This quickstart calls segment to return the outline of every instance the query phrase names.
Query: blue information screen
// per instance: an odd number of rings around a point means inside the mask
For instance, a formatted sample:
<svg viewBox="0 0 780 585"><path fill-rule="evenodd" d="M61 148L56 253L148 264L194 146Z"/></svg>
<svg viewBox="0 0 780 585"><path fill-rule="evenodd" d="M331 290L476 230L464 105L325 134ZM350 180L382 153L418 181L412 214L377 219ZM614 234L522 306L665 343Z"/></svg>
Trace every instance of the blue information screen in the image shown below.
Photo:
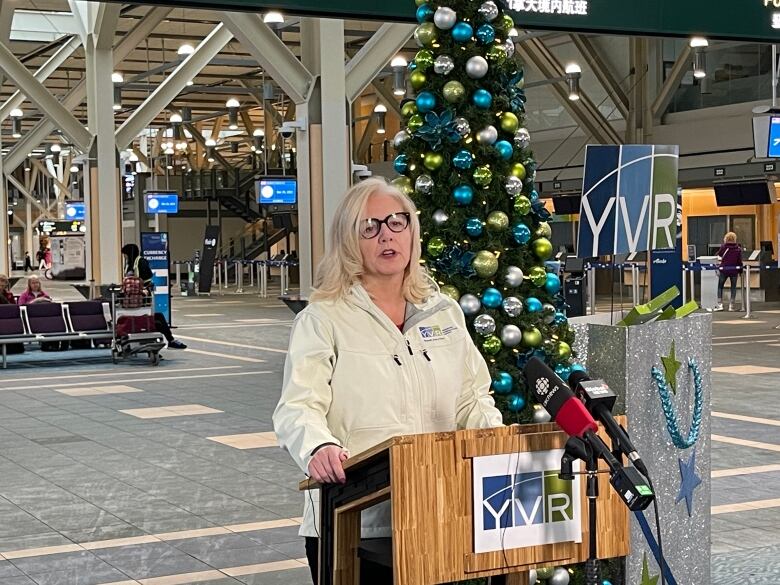
<svg viewBox="0 0 780 585"><path fill-rule="evenodd" d="M86 219L86 212L85 203L81 202L82 203L67 203L65 210L65 219L70 220L78 221L82 221Z"/></svg>
<svg viewBox="0 0 780 585"><path fill-rule="evenodd" d="M256 182L257 198L258 203L266 205L295 205L297 202L297 179L279 178L281 179L262 179Z"/></svg>
<svg viewBox="0 0 780 585"><path fill-rule="evenodd" d="M150 192L145 194L145 213L154 215L159 214L176 214L179 210L179 198L177 194L173 193L154 193Z"/></svg>
<svg viewBox="0 0 780 585"><path fill-rule="evenodd" d="M769 136L768 157L773 158L780 158L780 117L772 117L770 121Z"/></svg>

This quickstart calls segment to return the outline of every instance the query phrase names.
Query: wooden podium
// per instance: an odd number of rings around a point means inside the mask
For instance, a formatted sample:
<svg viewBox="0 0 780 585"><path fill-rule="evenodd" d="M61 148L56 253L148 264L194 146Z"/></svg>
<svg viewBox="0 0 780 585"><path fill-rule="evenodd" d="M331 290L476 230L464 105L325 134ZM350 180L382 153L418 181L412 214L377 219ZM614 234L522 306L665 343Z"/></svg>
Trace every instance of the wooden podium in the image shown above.
<svg viewBox="0 0 780 585"><path fill-rule="evenodd" d="M581 486L581 542L566 542L474 554L472 458L511 453L555 450L565 448L567 436L552 423L394 437L348 460L345 464L347 482L343 485L320 485L309 481L301 482L301 489L321 489L321 516L320 585L359 585L360 511L389 499L392 507L392 561L395 584L400 585L432 585L489 576L522 574L538 566L562 565L583 562L588 558L588 513L584 475L578 476ZM629 510L611 488L608 473L599 473L598 521L598 558L620 557L629 554ZM616 417L625 425L626 417ZM522 582L516 576L510 582Z"/></svg>

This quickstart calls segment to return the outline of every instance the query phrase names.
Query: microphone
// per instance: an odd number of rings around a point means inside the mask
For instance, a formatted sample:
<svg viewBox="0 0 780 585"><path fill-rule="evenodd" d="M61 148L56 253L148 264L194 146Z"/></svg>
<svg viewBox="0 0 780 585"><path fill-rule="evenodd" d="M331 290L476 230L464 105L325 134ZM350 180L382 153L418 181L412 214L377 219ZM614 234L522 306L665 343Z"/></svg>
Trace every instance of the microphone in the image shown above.
<svg viewBox="0 0 780 585"><path fill-rule="evenodd" d="M617 396L603 380L592 380L584 371L574 371L570 376L568 381L572 389L583 398L587 409L597 420L603 424L609 435L615 442L619 450L624 453L635 467L645 476L650 477L647 468L633 445L627 432L615 419L612 412Z"/></svg>

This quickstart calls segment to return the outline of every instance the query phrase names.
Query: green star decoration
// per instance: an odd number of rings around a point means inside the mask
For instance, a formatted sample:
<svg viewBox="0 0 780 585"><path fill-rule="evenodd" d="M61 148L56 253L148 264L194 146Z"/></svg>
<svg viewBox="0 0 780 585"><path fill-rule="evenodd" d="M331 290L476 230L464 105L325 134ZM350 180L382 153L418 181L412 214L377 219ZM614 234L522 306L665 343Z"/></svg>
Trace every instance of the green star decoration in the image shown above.
<svg viewBox="0 0 780 585"><path fill-rule="evenodd" d="M640 585L657 585L659 575L651 577L650 575L647 556L646 551L643 556L642 580Z"/></svg>
<svg viewBox="0 0 780 585"><path fill-rule="evenodd" d="M675 353L675 342L672 341L670 356L662 356L661 359L665 372L665 379L667 383L672 390L674 394L676 394L677 388L676 381L677 373L682 364L676 360Z"/></svg>

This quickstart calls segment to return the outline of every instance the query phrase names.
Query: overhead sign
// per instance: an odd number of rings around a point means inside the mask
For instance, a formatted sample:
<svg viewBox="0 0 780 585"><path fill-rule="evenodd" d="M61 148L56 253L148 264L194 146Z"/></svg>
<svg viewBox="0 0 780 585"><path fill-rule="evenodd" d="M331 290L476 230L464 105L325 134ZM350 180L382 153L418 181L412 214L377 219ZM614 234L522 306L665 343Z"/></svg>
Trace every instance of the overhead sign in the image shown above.
<svg viewBox="0 0 780 585"><path fill-rule="evenodd" d="M773 158L780 158L780 117L772 116L770 121L769 134L768 157Z"/></svg>
<svg viewBox="0 0 780 585"><path fill-rule="evenodd" d="M586 154L577 252L579 257L584 258L675 248L679 152L679 147L647 145L601 146L589 145Z"/></svg>
<svg viewBox="0 0 780 585"><path fill-rule="evenodd" d="M522 29L539 29L616 34L628 34L689 37L702 35L707 37L762 42L778 42L780 35L780 0L732 0L728 2L714 2L710 0L591 0L587 2L567 0L508 0L510 13ZM231 10L262 12L272 9L291 14L357 19L362 18L385 21L414 22L416 6L411 0L301 0L166 0L164 4L192 8L209 8L222 11ZM134 4L161 5L158 0L136 0ZM126 0L111 0L124 3Z"/></svg>
<svg viewBox="0 0 780 585"><path fill-rule="evenodd" d="M179 207L179 199L178 194L174 193L156 192L149 192L145 194L145 213L154 215L159 214L174 214L178 213Z"/></svg>
<svg viewBox="0 0 780 585"><path fill-rule="evenodd" d="M65 209L65 218L68 220L73 220L82 221L86 219L86 208L85 203L81 202L75 202L73 203L67 203Z"/></svg>
<svg viewBox="0 0 780 585"><path fill-rule="evenodd" d="M566 481L558 478L563 450L515 453L473 458L473 511L474 553L479 553L565 542L582 542L580 481ZM579 471L579 462L575 462L575 472Z"/></svg>

